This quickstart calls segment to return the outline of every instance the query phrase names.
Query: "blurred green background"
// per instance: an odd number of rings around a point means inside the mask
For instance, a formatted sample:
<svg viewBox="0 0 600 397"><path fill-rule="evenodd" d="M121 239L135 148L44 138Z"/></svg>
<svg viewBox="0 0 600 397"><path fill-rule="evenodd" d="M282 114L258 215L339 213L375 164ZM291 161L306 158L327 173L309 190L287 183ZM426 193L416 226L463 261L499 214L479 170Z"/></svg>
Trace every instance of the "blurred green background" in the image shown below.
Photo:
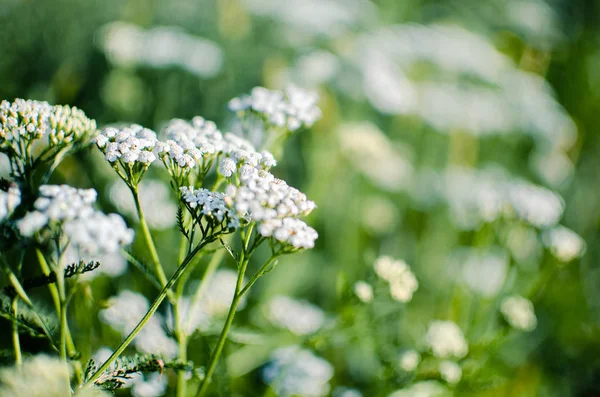
<svg viewBox="0 0 600 397"><path fill-rule="evenodd" d="M279 293L315 302L342 326L333 333L322 332L305 341L279 336L258 357L279 344L303 342L335 365L333 384L360 388L365 396L386 395L409 382L393 370L393 357L401 347L417 347L430 319L453 319L467 332L476 364L463 366L463 381L455 391L455 395L508 396L600 396L600 233L600 137L597 132L600 102L600 2L592 0L381 1L351 0L197 0L0 0L0 98L28 98L78 106L101 126L116 122L135 122L157 130L170 118L206 117L226 131L231 121L226 102L258 85L279 89L290 82L319 91L324 118L312 129L293 136L275 173L303 191L320 206L310 219L321 235L314 250L284 259L276 271L258 285L250 299L250 308ZM564 199L565 209L560 223L578 233L588 244L583 257L562 265L542 246L537 227L515 219L480 220L474 213L482 209L457 205L487 189L444 177L458 169L469 175L491 168L556 192ZM508 257L508 276L502 292L528 294L535 306L539 326L530 334L512 334L488 357L476 347L496 327L499 296L481 296L457 279L461 248ZM355 280L373 280L371 265L380 254L406 259L421 282L413 300L405 306L387 300L367 311L351 293ZM86 310L100 310L103 301L124 288L136 288L151 297L155 293L132 268L128 277L95 279L91 285L94 299L76 301L74 333L85 358L102 345L117 344L119 335L107 333ZM64 163L53 181L99 189L106 210L116 210L107 193L114 178L90 148ZM257 373L256 350L229 346L229 372L251 372L242 377L221 375L232 395L263 395L267 392ZM158 231L160 250L164 255L177 252L176 231ZM533 233L533 253L520 261L517 246ZM261 328L249 308L236 319L240 326ZM484 172L474 184L485 184L492 175ZM205 354L206 345L199 342L197 357Z"/></svg>

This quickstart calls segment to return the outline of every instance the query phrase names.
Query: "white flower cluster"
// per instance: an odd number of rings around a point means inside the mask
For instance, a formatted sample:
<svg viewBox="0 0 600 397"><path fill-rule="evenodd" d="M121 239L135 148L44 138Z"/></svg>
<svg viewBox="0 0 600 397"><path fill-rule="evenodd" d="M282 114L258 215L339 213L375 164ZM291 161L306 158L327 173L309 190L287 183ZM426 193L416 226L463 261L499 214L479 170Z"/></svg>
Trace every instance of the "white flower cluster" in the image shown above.
<svg viewBox="0 0 600 397"><path fill-rule="evenodd" d="M296 248L314 248L314 242L318 236L318 232L296 217L309 215L316 206L314 202L307 199L305 194L290 186L284 181L276 178L266 171L248 167L242 167L241 174L241 185L237 187L233 185L229 185L226 190L226 201L239 217L249 221L257 221L259 233L265 237L273 237L279 242L289 244Z"/></svg>
<svg viewBox="0 0 600 397"><path fill-rule="evenodd" d="M101 151L105 154L105 159L111 163L113 163L119 160L128 165L141 164L147 166L156 160L156 156L154 152L157 141L156 132L136 124L131 125L120 129L112 127L108 127L103 130L93 140Z"/></svg>
<svg viewBox="0 0 600 397"><path fill-rule="evenodd" d="M11 215L14 210L21 202L21 193L19 188L15 185L9 187L8 191L4 191L0 190L0 223L6 218Z"/></svg>
<svg viewBox="0 0 600 397"><path fill-rule="evenodd" d="M263 87L257 87L253 88L250 94L234 98L229 103L230 110L237 112L250 110L260 115L264 116L269 123L277 127L285 128L290 131L295 131L303 127L310 127L322 116L321 112L317 105L319 98L316 93L307 91L293 85L291 85L282 91L270 90Z"/></svg>
<svg viewBox="0 0 600 397"><path fill-rule="evenodd" d="M300 396L309 397L320 397L325 396L329 393L330 387L329 382L334 373L334 368L330 363L308 351L297 346L289 346L291 347L280 348L273 352L271 356L272 361L264 367L262 374L266 383L270 384L277 396L284 397Z"/></svg>
<svg viewBox="0 0 600 397"><path fill-rule="evenodd" d="M91 215L94 211L92 204L96 201L97 193L94 189L79 189L66 185L42 185L39 189L40 196L34 203L35 211L30 212L16 224L23 236L30 237L47 225L52 222L60 223L74 220L78 218L85 218Z"/></svg>
<svg viewBox="0 0 600 397"><path fill-rule="evenodd" d="M240 220L234 212L227 205L225 199L225 194L220 192L214 192L204 188L196 189L184 186L180 188L183 200L191 211L197 216L201 215L215 219L219 223L227 221L227 228L237 228L240 224Z"/></svg>
<svg viewBox="0 0 600 397"><path fill-rule="evenodd" d="M460 365L450 360L444 360L439 363L438 368L441 378L449 384L454 385L459 383L462 377L462 370Z"/></svg>
<svg viewBox="0 0 600 397"><path fill-rule="evenodd" d="M17 99L13 102L3 101L0 105L0 150L9 153L13 151L22 158L27 154L22 150L38 139L46 139L49 146L64 146L84 139L96 130L96 123L85 116L84 112L75 107L57 105L53 106L45 102L30 100Z"/></svg>
<svg viewBox="0 0 600 397"><path fill-rule="evenodd" d="M425 343L432 352L434 356L441 358L446 358L451 357L462 358L466 356L468 352L468 345L463 333L456 323L449 321L435 320L430 323L425 336Z"/></svg>
<svg viewBox="0 0 600 397"><path fill-rule="evenodd" d="M326 319L325 314L320 308L306 301L299 301L286 296L276 296L269 301L267 305L267 316L272 323L280 327L287 329L296 335L309 335L314 333L322 327Z"/></svg>
<svg viewBox="0 0 600 397"><path fill-rule="evenodd" d="M333 390L332 397L363 397L363 395L359 390L347 387L339 386Z"/></svg>
<svg viewBox="0 0 600 397"><path fill-rule="evenodd" d="M418 281L408 265L402 260L397 260L387 256L381 256L374 263L374 268L377 275L381 278L389 283L391 296L395 300L405 303L410 301L414 293L418 288Z"/></svg>
<svg viewBox="0 0 600 397"><path fill-rule="evenodd" d="M64 263L71 264L78 263L81 261L88 263L95 260L101 264L97 269L92 272L87 272L79 276L79 280L90 280L101 274L114 278L123 275L127 269L128 263L124 256L119 252L111 252L98 255L90 255L84 252L78 251L76 247L69 246L63 254L63 259Z"/></svg>
<svg viewBox="0 0 600 397"><path fill-rule="evenodd" d="M549 248L553 255L559 260L563 262L569 262L572 260L582 256L586 250L586 242L575 232L563 226L559 226L545 231L542 235L542 240L545 246Z"/></svg>
<svg viewBox="0 0 600 397"><path fill-rule="evenodd" d="M177 206L171 198L171 193L167 185L159 180L150 179L144 179L139 184L138 189L139 199L147 221L150 228L158 230L165 230L175 225L177 212ZM124 214L132 218L137 218L137 210L133 198L129 189L122 181L116 180L109 189L111 202L116 206L120 213Z"/></svg>
<svg viewBox="0 0 600 397"><path fill-rule="evenodd" d="M420 202L432 202L440 201L448 204L454 223L463 230L473 230L483 223L492 222L503 217L520 219L538 228L546 228L554 226L562 217L564 209L564 201L556 192L510 176L507 171L499 167L488 168L479 170L457 167L451 167L442 174L430 170L423 172L417 179L420 186L415 186L415 199Z"/></svg>
<svg viewBox="0 0 600 397"><path fill-rule="evenodd" d="M273 155L267 151L257 152L253 145L245 139L231 133L222 134L214 123L198 116L189 122L179 119L174 119L165 127L164 132L168 140L157 144L157 152L167 166L171 173L175 173L178 167L188 171L198 165L203 172L207 172L214 159L220 154L221 158L217 172L228 179L237 172L239 168L245 165L262 169L268 169L276 165Z"/></svg>
<svg viewBox="0 0 600 397"><path fill-rule="evenodd" d="M252 144L245 139L231 133L226 133L224 137L225 144L222 150L224 157L221 159L218 170L221 175L228 178L232 176L238 169L241 174L247 174L253 168L267 170L276 165L277 163L274 157L270 152L266 151L257 152Z"/></svg>
<svg viewBox="0 0 600 397"><path fill-rule="evenodd" d="M85 218L78 218L65 223L62 230L69 236L70 243L77 247L80 252L89 255L99 255L118 252L122 246L131 244L134 238L134 234L133 230L129 229L121 216L117 214L105 214L99 211L95 211Z"/></svg>
<svg viewBox="0 0 600 397"><path fill-rule="evenodd" d="M142 295L135 292L124 290L109 300L107 308L100 311L99 316L101 321L113 328L124 336L128 335L143 317L149 308L149 304L146 298ZM165 333L161 314L155 313L144 327L136 336L134 340L136 348L140 353L156 354L160 354L167 358L173 358L177 356L178 350L177 343Z"/></svg>
<svg viewBox="0 0 600 397"><path fill-rule="evenodd" d="M96 200L97 194L94 189L79 189L66 185L42 185L39 190L40 196L34 203L35 210L26 214L16 225L23 236L30 237L39 232L45 227L59 226L65 234L72 245L85 255L101 255L119 251L121 246L131 244L134 237L134 231L129 229L122 218L116 214L107 215L93 209L92 205Z"/></svg>
<svg viewBox="0 0 600 397"><path fill-rule="evenodd" d="M357 281L354 285L353 290L355 294L359 299L361 301L365 303L372 302L374 295L373 287L368 283L364 281Z"/></svg>
<svg viewBox="0 0 600 397"><path fill-rule="evenodd" d="M537 325L537 319L535 315L533 304L527 299L521 296L515 295L506 298L502 301L500 309L505 319L513 328L525 331L533 331Z"/></svg>

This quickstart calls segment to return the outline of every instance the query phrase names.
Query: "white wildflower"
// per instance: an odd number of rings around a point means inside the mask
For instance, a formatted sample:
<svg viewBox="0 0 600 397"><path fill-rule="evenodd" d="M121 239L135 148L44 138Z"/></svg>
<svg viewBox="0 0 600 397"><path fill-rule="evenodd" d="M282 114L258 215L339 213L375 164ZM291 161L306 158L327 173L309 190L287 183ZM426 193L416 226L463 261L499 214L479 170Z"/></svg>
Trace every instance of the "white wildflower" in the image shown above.
<svg viewBox="0 0 600 397"><path fill-rule="evenodd" d="M453 255L453 260L461 271L459 274L467 286L473 291L484 297L489 298L495 296L500 290L504 284L508 272L509 260L507 254L500 247L488 247L487 251L481 251L473 249L467 248L458 249Z"/></svg>
<svg viewBox="0 0 600 397"><path fill-rule="evenodd" d="M297 346L289 346L291 347L280 348L273 352L271 356L271 362L264 367L262 372L263 378L273 389L278 396L285 397L289 397L299 395L306 397L320 397L325 396L329 393L330 387L329 382L334 373L334 368L330 363L308 351Z"/></svg>
<svg viewBox="0 0 600 397"><path fill-rule="evenodd" d="M468 344L461 330L454 322L448 321L434 320L429 325L425 338L425 343L431 350L434 356L442 358L452 357L461 358L465 357L468 352Z"/></svg>
<svg viewBox="0 0 600 397"><path fill-rule="evenodd" d="M235 291L237 279L237 272L229 269L221 269L214 273L208 282L207 287L202 297L199 309L211 317L221 317L227 314L233 298ZM245 294L240 301L237 310L241 310L246 306L247 297ZM192 308L192 313L195 313L196 308Z"/></svg>
<svg viewBox="0 0 600 397"><path fill-rule="evenodd" d="M372 301L374 296L373 287L368 283L364 281L357 281L354 285L353 290L355 294L359 299L361 301L367 303Z"/></svg>
<svg viewBox="0 0 600 397"><path fill-rule="evenodd" d="M108 299L107 308L99 311L99 317L102 322L108 325L123 335L127 335L142 318L149 308L148 300L142 295L133 291L123 290L117 295Z"/></svg>
<svg viewBox="0 0 600 397"><path fill-rule="evenodd" d="M545 246L549 248L553 255L559 260L563 262L569 262L576 258L580 257L586 252L586 244L582 237L573 231L563 226L557 226L552 229L546 230L542 235L542 240Z"/></svg>
<svg viewBox="0 0 600 397"><path fill-rule="evenodd" d="M118 252L122 246L128 245L132 243L134 238L134 234L133 230L128 228L125 222L121 216L117 214L111 214L107 215L95 210L91 215L84 218L80 218L69 221L64 224L63 229L70 241L81 253L91 256L98 256Z"/></svg>
<svg viewBox="0 0 600 397"><path fill-rule="evenodd" d="M227 222L227 227L234 228L239 225L239 219L228 206L225 200L225 194L220 192L213 192L207 189L196 189L184 186L180 188L183 200L195 216L203 215L211 218L215 220L219 223Z"/></svg>
<svg viewBox="0 0 600 397"><path fill-rule="evenodd" d="M416 350L410 349L412 350L407 350L401 353L399 359L399 365L401 369L407 372L411 372L415 370L419 364L421 360L421 355Z"/></svg>
<svg viewBox="0 0 600 397"><path fill-rule="evenodd" d="M135 376L132 385L132 390L131 392L134 397L160 397L166 394L168 380L166 376L158 373L151 374L147 374Z"/></svg>
<svg viewBox="0 0 600 397"><path fill-rule="evenodd" d="M230 110L238 112L249 110L265 117L268 123L276 127L285 128L290 131L294 131L304 127L311 127L322 115L320 110L317 106L318 99L318 95L313 92L306 91L296 86L290 85L283 91L277 91L271 90L261 87L256 87L251 91L250 95L245 95L232 99L229 103Z"/></svg>
<svg viewBox="0 0 600 397"><path fill-rule="evenodd" d="M120 159L126 164L134 165L139 164L146 166L155 161L156 157L153 152L157 143L156 132L136 124L119 129L112 127L108 127L101 131L99 135L94 138L94 141L98 147L105 155L106 160L112 163Z"/></svg>
<svg viewBox="0 0 600 397"><path fill-rule="evenodd" d="M441 378L448 383L452 385L459 383L462 377L462 370L459 364L449 360L444 360L439 363L439 367L438 367Z"/></svg>
<svg viewBox="0 0 600 397"><path fill-rule="evenodd" d="M297 335L309 335L314 333L322 327L326 319L323 311L318 307L306 301L300 301L284 296L276 296L267 303L267 316L271 322L280 327L285 328Z"/></svg>
<svg viewBox="0 0 600 397"><path fill-rule="evenodd" d="M52 160L59 150L68 150L78 143L82 143L90 137L96 129L96 123L85 116L84 112L74 107L57 105L53 106L45 102L30 100L17 99L13 102L3 101L0 105L0 151L5 152L12 157L11 153L17 154L12 160L23 165L28 161L26 148L35 142L40 141L54 150L43 152L38 159L42 161Z"/></svg>
<svg viewBox="0 0 600 397"><path fill-rule="evenodd" d="M517 295L513 295L506 298L502 301L500 309L507 322L514 328L525 331L533 331L537 325L537 319L535 315L533 304L527 299Z"/></svg>
<svg viewBox="0 0 600 397"><path fill-rule="evenodd" d="M378 276L389 283L391 297L400 302L407 302L411 300L414 293L418 288L418 281L410 269L410 267L402 260L396 260L388 256L382 256L375 261L374 265L375 271Z"/></svg>
<svg viewBox="0 0 600 397"><path fill-rule="evenodd" d="M232 176L235 172L237 169L237 165L233 159L229 158L223 158L220 163L219 166L219 173L225 177L228 178Z"/></svg>
<svg viewBox="0 0 600 397"><path fill-rule="evenodd" d="M162 316L159 314L155 313L135 337L134 341L136 349L141 353L146 354L158 354L168 359L174 359L178 354L179 350L177 342L175 340L168 336L163 325Z"/></svg>

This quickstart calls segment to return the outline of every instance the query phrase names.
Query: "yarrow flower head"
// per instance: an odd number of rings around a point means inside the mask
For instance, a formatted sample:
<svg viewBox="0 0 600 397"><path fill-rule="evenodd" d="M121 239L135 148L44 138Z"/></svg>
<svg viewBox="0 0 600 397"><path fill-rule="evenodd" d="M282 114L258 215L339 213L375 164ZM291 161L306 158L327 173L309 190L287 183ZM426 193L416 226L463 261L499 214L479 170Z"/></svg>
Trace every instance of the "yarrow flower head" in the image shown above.
<svg viewBox="0 0 600 397"><path fill-rule="evenodd" d="M295 131L303 127L310 127L323 115L317 105L319 98L316 93L307 91L293 85L289 85L284 91L270 90L263 87L255 87L249 95L245 95L232 99L229 103L230 110L237 112L241 112L250 111L263 117L267 123L276 127L284 128L290 131Z"/></svg>
<svg viewBox="0 0 600 397"><path fill-rule="evenodd" d="M122 128L107 127L92 140L104 154L106 159L117 171L122 178L131 186L137 186L146 170L156 159L155 149L158 141L155 132L136 124Z"/></svg>
<svg viewBox="0 0 600 397"><path fill-rule="evenodd" d="M247 166L242 168L240 175L241 182L240 186L229 185L226 190L226 195L225 199L228 205L238 217L246 222L255 221L258 225L258 231L264 237L272 237L277 241L283 244L298 249L314 247L314 242L318 236L318 232L296 217L309 215L316 206L314 202L307 199L305 195L298 190L288 185L282 180L276 178L268 172Z"/></svg>
<svg viewBox="0 0 600 397"><path fill-rule="evenodd" d="M461 358L466 356L468 352L468 344L460 328L452 321L433 320L429 326L425 338L425 342L435 357L444 358L452 357Z"/></svg>
<svg viewBox="0 0 600 397"><path fill-rule="evenodd" d="M240 220L236 214L227 205L225 199L225 194L220 192L214 192L204 188L196 189L192 187L180 187L182 198L188 209L195 219L199 221L204 217L211 220L211 226L224 225L230 229L234 229L240 226Z"/></svg>
<svg viewBox="0 0 600 397"><path fill-rule="evenodd" d="M399 359L399 365L401 369L407 372L411 372L415 370L418 366L421 360L421 355L416 350L410 349L412 350L407 350L401 353Z"/></svg>
<svg viewBox="0 0 600 397"><path fill-rule="evenodd" d="M535 315L533 304L527 299L518 295L514 295L506 298L502 301L500 309L505 319L513 328L525 331L533 331L537 325L537 319Z"/></svg>
<svg viewBox="0 0 600 397"><path fill-rule="evenodd" d="M53 106L46 102L30 100L17 99L13 102L5 101L0 102L0 152L6 153L10 158L12 166L16 168L16 172L23 173L25 167L33 166L34 162L45 162L52 161L61 152L65 153L77 147L91 137L96 130L96 122L86 117L83 111L75 107L57 105Z"/></svg>
<svg viewBox="0 0 600 397"><path fill-rule="evenodd" d="M375 261L374 266L376 274L381 278L389 283L390 289L390 293L393 299L402 302L407 302L411 300L414 293L418 288L418 281L408 265L402 260L396 260L388 256L382 256Z"/></svg>
<svg viewBox="0 0 600 397"><path fill-rule="evenodd" d="M106 215L94 209L91 205L96 201L97 195L95 189L79 189L66 185L42 185L39 190L40 197L35 200L34 209L17 222L18 231L25 237L32 237L37 234L41 234L44 229L52 233L63 233L73 245L82 253L88 255L102 255L107 253L116 252L124 245L130 244L133 240L133 231L127 227L123 219L117 214Z"/></svg>

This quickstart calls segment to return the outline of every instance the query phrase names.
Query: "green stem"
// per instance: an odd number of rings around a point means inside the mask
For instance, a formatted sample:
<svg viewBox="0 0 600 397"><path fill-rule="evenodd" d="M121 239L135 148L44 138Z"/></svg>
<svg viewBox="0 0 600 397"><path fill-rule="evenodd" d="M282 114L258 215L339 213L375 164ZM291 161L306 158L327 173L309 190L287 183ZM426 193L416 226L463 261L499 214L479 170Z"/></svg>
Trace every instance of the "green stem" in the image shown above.
<svg viewBox="0 0 600 397"><path fill-rule="evenodd" d="M58 289L54 283L48 284L48 288L52 297L56 312L57 315L60 319L60 299ZM45 276L48 276L52 273L45 258L40 250L36 248L36 254L42 271ZM66 342L69 356L76 356L76 350L72 336L68 327L66 330Z"/></svg>
<svg viewBox="0 0 600 397"><path fill-rule="evenodd" d="M235 293L233 300L231 305L222 331L214 351L211 357L208 369L206 375L199 388L196 397L201 397L205 395L211 378L222 351L234 318L239 302L244 295L276 259L277 255L272 256L254 275L246 285L242 288L244 275L249 261L249 256L245 256L243 251L239 270Z"/></svg>
<svg viewBox="0 0 600 397"><path fill-rule="evenodd" d="M196 397L204 396L207 390L211 378L225 343L227 335L232 324L241 296L239 293L242 288L244 274L248 263L249 258L244 257L244 253L242 251L242 257L238 271L238 275L235 292L229 311L226 318L225 323L218 340L215 348L211 356L207 372L197 392Z"/></svg>
<svg viewBox="0 0 600 397"><path fill-rule="evenodd" d="M189 311L186 321L185 328L188 329L192 325L192 321L195 317L195 309L198 305L203 295L212 276L218 268L224 254L225 250L220 250L215 252L208 264L205 270L202 278L193 296L189 306L190 313Z"/></svg>
<svg viewBox="0 0 600 397"><path fill-rule="evenodd" d="M18 331L18 325L16 321L13 321L12 328L12 336L15 355L15 361L16 365L20 365L22 362L19 334ZM13 298L12 307L15 318L18 316L18 297Z"/></svg>
<svg viewBox="0 0 600 397"><path fill-rule="evenodd" d="M48 339L52 347L56 349L53 341L52 336L49 330L44 322L24 289L16 276L12 270L6 266L5 269L8 275L9 280L15 291L18 297L26 303L32 310L37 321L41 327L45 335Z"/></svg>
<svg viewBox="0 0 600 397"><path fill-rule="evenodd" d="M67 358L67 353L66 344L67 336L66 338L68 328L67 321L67 307L66 290L64 277L64 273L61 268L55 272L56 276L56 282L58 290L60 302L59 321L59 328L60 342L59 346L60 350L60 355L65 361Z"/></svg>
<svg viewBox="0 0 600 397"><path fill-rule="evenodd" d="M115 351L98 369L85 383L84 386L88 386L98 379L103 372L105 372L115 359L119 357L132 341L139 332L149 320L158 308L167 295L169 291L177 281L182 274L187 270L195 255L203 249L207 245L215 240L219 236L212 236L198 244L194 250L187 255L185 259L167 282L147 312L144 316L123 342L119 345Z"/></svg>
<svg viewBox="0 0 600 397"><path fill-rule="evenodd" d="M140 203L138 191L137 187L135 188L131 188L139 218L140 224L145 241L148 248L150 252L151 258L159 281L162 287L163 287L167 284L167 280L163 269L160 263L159 257L152 237L145 217Z"/></svg>

